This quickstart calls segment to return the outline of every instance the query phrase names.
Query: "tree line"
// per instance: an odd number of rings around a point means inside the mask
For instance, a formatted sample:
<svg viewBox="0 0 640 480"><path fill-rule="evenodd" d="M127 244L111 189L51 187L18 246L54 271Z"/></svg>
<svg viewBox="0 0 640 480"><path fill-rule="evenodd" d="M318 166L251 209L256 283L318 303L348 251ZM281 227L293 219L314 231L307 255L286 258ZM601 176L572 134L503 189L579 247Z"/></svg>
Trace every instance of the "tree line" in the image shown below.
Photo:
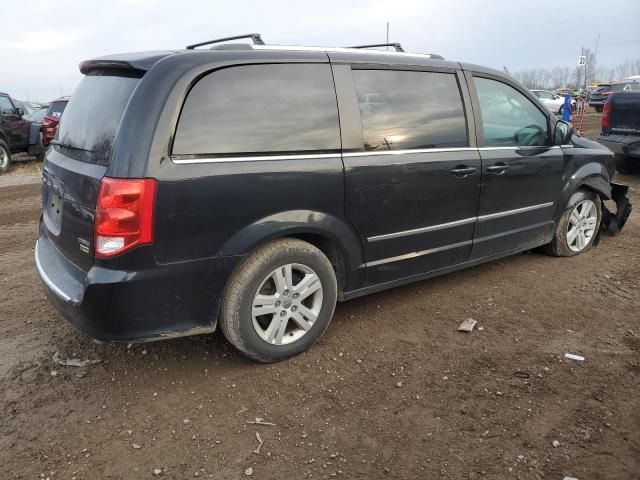
<svg viewBox="0 0 640 480"><path fill-rule="evenodd" d="M537 68L514 72L512 75L529 89L539 89L580 88L585 85L585 66L572 67L564 66L558 66L551 68ZM640 58L626 61L613 68L597 65L595 53L587 48L584 53L587 62L586 71L586 86L596 83L604 83L623 79L635 75L640 75Z"/></svg>

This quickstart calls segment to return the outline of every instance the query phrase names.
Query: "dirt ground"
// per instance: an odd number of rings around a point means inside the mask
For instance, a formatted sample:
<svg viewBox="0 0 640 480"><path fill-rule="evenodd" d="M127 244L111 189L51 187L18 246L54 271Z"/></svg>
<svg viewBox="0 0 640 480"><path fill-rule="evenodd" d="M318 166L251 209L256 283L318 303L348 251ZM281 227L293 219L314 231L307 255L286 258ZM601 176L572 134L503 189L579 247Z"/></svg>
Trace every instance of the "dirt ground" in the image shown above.
<svg viewBox="0 0 640 480"><path fill-rule="evenodd" d="M97 344L60 319L46 300L32 261L40 204L39 184L0 187L0 479L136 479L169 478L262 479L331 478L448 479L503 478L526 479L640 479L640 215L635 211L621 236L604 238L597 248L575 258L552 258L533 251L471 269L340 304L325 336L307 354L273 365L254 364L235 352L219 334L137 345ZM57 351L62 358L97 359L101 362L87 367L63 367L51 360ZM640 209L640 175L617 177L631 186L631 201ZM469 316L479 321L473 334L458 333L457 326ZM587 357L583 363L564 359L566 351ZM276 425L255 425L256 417ZM258 432L264 443L256 454Z"/></svg>

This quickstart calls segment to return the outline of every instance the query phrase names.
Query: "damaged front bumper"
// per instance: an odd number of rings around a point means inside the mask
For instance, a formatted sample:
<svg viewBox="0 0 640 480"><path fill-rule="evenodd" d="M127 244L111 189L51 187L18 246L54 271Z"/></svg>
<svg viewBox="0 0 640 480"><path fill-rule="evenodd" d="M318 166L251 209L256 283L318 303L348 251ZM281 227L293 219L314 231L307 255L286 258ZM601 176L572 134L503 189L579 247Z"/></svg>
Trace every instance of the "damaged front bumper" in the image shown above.
<svg viewBox="0 0 640 480"><path fill-rule="evenodd" d="M616 205L616 211L614 214L603 205L603 216L601 224L601 232L605 233L612 236L618 234L622 229L627 221L632 209L632 206L627 196L629 188L627 185L611 183L611 199Z"/></svg>

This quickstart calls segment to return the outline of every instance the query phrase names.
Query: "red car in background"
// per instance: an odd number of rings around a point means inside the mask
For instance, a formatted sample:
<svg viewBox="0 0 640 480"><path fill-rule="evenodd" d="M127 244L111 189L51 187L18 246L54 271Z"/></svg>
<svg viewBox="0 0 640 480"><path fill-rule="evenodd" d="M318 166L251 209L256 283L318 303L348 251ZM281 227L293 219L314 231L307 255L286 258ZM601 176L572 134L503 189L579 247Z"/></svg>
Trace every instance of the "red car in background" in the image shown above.
<svg viewBox="0 0 640 480"><path fill-rule="evenodd" d="M43 146L48 146L51 141L55 136L58 125L63 112L66 107L70 97L62 97L51 102L42 121L42 125L41 129Z"/></svg>

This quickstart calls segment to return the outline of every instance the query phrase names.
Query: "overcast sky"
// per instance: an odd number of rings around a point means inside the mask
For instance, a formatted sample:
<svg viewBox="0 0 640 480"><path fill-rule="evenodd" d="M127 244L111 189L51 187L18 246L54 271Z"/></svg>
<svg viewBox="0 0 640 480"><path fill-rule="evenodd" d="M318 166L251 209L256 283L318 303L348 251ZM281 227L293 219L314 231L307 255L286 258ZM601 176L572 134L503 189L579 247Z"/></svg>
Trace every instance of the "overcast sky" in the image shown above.
<svg viewBox="0 0 640 480"><path fill-rule="evenodd" d="M577 2L550 0L452 0L439 2L424 0L353 1L345 0L300 0L289 2L274 0L251 1L181 0L46 0L5 1L0 26L0 91L6 91L16 98L46 101L64 94L71 94L81 77L77 67L80 61L97 56L127 51L174 49L199 41L255 31L261 32L266 43L333 46L381 42L385 40L386 21L390 21L390 40L400 42L409 52L438 53L448 59L472 62L501 69L505 66L512 71L535 67L563 65L574 66L582 46L593 49L600 33L597 60L599 64L613 67L626 60L640 58L640 0L584 0Z"/></svg>

